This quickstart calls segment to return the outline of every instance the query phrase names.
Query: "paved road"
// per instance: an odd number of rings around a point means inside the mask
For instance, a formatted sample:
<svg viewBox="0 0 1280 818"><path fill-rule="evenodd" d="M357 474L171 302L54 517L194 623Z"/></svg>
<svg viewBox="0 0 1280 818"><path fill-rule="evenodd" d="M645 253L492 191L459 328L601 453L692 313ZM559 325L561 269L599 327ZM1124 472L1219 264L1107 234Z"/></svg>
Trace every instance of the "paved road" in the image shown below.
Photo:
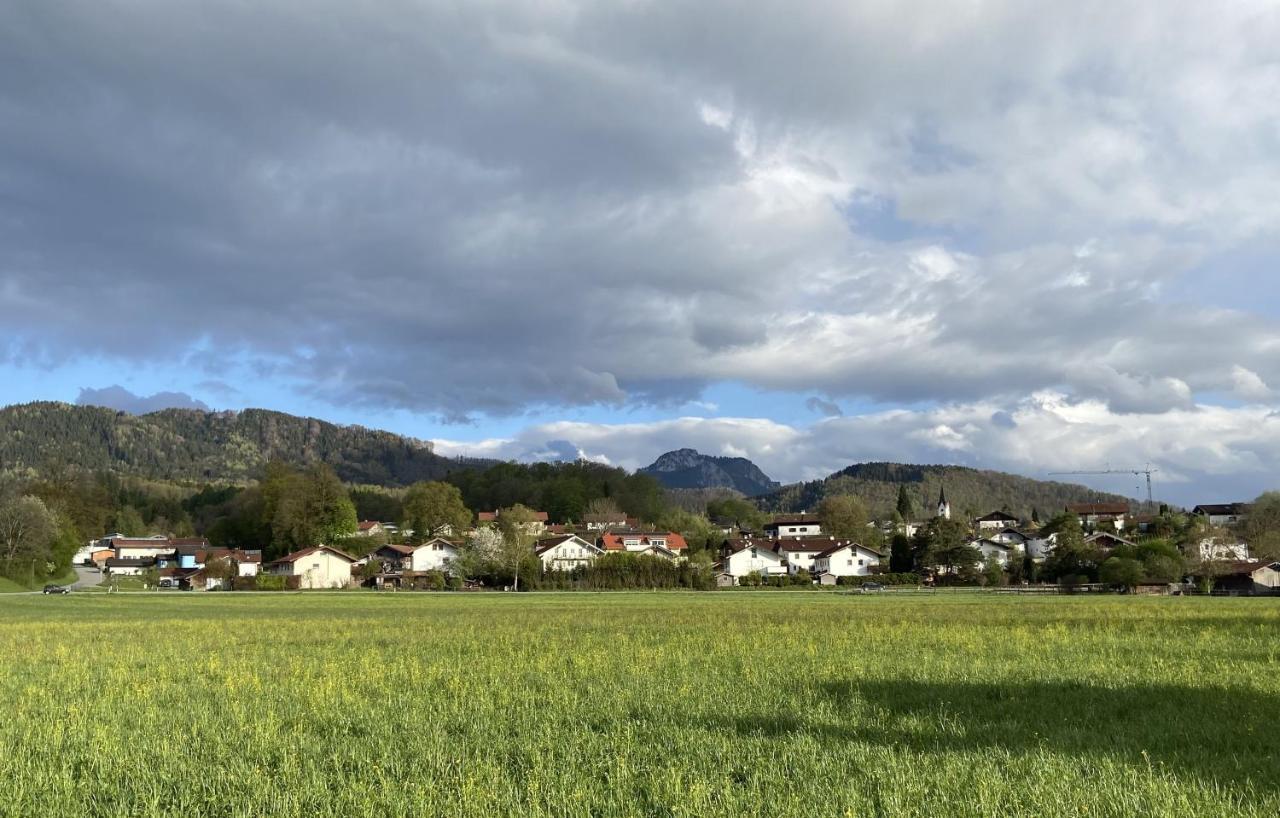
<svg viewBox="0 0 1280 818"><path fill-rule="evenodd" d="M89 568L75 564L73 567L77 576L77 580L68 587L75 590L97 585L102 581L103 575L95 568Z"/></svg>

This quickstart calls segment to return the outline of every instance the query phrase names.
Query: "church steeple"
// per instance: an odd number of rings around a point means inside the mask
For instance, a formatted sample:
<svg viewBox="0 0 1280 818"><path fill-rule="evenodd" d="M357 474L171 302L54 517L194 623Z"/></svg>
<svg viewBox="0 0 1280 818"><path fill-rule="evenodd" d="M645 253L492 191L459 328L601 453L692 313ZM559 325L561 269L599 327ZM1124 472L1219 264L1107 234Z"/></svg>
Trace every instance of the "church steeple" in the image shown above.
<svg viewBox="0 0 1280 818"><path fill-rule="evenodd" d="M947 500L945 493L945 484L941 487L937 510L937 516L949 520L951 519L951 508L950 504Z"/></svg>

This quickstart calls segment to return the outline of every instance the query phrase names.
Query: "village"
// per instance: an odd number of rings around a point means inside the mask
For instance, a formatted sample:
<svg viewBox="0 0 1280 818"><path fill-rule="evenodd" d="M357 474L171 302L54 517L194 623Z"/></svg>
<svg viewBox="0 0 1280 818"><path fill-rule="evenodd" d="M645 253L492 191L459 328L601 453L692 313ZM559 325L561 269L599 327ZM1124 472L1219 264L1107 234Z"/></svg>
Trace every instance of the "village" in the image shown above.
<svg viewBox="0 0 1280 818"><path fill-rule="evenodd" d="M870 522L872 541L895 544L878 548L828 532L820 515L777 515L757 532L726 524L701 586L705 588L839 586L861 590L900 586L977 585L1034 589L1047 583L1035 581L1042 565L1053 561L1066 532L998 510L970 520L955 520L943 489L931 520ZM421 537L393 522L360 521L354 540L369 540L367 550L318 543L265 562L262 549L217 548L204 538L136 537L111 534L86 544L75 556L75 562L100 572L109 590L127 579L149 590L331 590L364 587L382 590L480 590L487 586L467 574L466 555L499 547L504 510L479 512L471 530ZM1102 566L1097 583L1084 576L1059 576L1047 587L1157 594L1204 592L1255 595L1280 594L1280 563L1251 557L1248 545L1234 533L1249 515L1248 503L1197 505L1190 514L1203 534L1183 561L1170 568L1167 551L1152 550L1150 535L1159 524L1159 515L1135 513L1128 503L1068 504L1059 517L1080 533L1076 548ZM689 544L680 532L653 530L622 513L587 515L580 524L552 522L546 512L523 509L519 522L510 527L538 577L568 579L592 568L602 558L622 556L689 568ZM897 557L897 547L937 536L941 528L963 534L960 548L917 554L909 565ZM1165 561L1163 570L1120 570L1153 555Z"/></svg>

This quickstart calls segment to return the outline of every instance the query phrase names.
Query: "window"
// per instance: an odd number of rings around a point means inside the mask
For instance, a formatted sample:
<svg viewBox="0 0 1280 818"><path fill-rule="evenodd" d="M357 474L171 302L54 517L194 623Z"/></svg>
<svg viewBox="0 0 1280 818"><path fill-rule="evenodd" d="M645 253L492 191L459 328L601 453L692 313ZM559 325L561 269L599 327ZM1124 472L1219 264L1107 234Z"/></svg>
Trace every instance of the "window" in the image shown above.
<svg viewBox="0 0 1280 818"><path fill-rule="evenodd" d="M865 563L865 561L861 559L858 560L858 565L862 567Z"/></svg>
<svg viewBox="0 0 1280 818"><path fill-rule="evenodd" d="M655 538L651 539L651 543L656 546L666 547L666 538Z"/></svg>
<svg viewBox="0 0 1280 818"><path fill-rule="evenodd" d="M847 565L848 565L852 566L854 563L852 558L851 558L847 561Z"/></svg>

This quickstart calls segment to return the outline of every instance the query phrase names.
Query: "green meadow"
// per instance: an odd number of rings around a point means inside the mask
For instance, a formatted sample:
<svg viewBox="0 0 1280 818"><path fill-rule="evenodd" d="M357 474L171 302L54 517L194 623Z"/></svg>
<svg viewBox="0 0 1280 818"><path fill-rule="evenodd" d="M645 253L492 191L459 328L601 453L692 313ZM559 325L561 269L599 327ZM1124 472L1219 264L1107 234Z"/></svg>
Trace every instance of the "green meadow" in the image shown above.
<svg viewBox="0 0 1280 818"><path fill-rule="evenodd" d="M392 816L425 815L574 816L1274 816L1280 812L1280 599L999 597L982 594L865 596L767 592L592 594L140 594L0 597L0 816Z"/></svg>

